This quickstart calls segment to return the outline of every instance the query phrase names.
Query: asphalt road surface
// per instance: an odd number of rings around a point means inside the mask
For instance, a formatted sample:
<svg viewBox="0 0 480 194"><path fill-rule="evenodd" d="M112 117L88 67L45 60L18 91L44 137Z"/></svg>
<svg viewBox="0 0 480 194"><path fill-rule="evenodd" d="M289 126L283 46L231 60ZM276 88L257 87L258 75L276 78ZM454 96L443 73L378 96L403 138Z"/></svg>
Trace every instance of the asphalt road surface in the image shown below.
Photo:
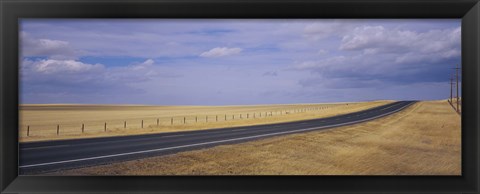
<svg viewBox="0 0 480 194"><path fill-rule="evenodd" d="M284 123L238 127L194 131L139 135L116 137L109 137L69 140L48 141L44 142L21 143L19 146L19 173L23 175L37 174L52 171L96 165L128 160L175 153L183 151L205 148L223 144L230 144L248 141L275 136L318 130L354 124L371 120L386 116L397 112L415 103L415 101L400 101L362 111L332 117Z"/></svg>

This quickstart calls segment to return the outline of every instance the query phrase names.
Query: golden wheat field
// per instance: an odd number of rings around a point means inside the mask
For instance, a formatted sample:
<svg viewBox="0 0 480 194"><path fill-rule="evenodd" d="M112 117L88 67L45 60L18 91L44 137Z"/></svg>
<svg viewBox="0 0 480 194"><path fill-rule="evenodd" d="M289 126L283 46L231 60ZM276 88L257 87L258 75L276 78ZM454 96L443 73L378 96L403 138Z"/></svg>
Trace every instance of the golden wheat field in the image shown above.
<svg viewBox="0 0 480 194"><path fill-rule="evenodd" d="M372 101L368 102L323 104L297 104L275 105L229 106L146 106L124 105L75 105L59 104L37 105L20 105L20 125L19 136L21 142L95 137L127 135L194 130L263 124L284 122L325 117L359 111L390 103L394 101Z"/></svg>
<svg viewBox="0 0 480 194"><path fill-rule="evenodd" d="M386 117L364 123L319 131L282 136L238 144L217 146L213 148L184 152L176 154L116 163L98 166L55 172L50 174L75 175L231 175L378 175L461 175L461 134L460 117L446 101L427 101L417 103L402 111Z"/></svg>

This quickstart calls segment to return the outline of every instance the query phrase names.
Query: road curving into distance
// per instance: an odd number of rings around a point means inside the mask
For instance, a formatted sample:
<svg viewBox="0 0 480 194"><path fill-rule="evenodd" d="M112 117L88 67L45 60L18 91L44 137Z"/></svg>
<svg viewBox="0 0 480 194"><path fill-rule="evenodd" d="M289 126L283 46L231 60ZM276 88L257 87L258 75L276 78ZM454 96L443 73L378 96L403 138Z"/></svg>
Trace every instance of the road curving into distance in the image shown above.
<svg viewBox="0 0 480 194"><path fill-rule="evenodd" d="M167 133L95 138L38 142L19 143L19 175L25 175L36 174L58 170L75 168L109 163L128 160L175 153L183 151L199 149L210 147L223 144L230 144L248 141L275 136L325 129L355 124L383 117L398 112L415 103L417 101L400 101L362 111L325 118L273 124L260 125L203 130L182 132L171 132Z"/></svg>

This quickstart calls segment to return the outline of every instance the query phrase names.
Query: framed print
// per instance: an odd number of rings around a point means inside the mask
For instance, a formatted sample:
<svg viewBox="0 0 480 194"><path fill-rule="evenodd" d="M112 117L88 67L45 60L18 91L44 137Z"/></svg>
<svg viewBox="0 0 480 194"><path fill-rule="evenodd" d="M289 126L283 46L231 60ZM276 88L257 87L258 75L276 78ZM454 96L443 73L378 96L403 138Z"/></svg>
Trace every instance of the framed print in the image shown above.
<svg viewBox="0 0 480 194"><path fill-rule="evenodd" d="M277 192L297 193L308 192L413 192L478 193L478 129L479 1L446 1L187 1L34 1L3 1L1 5L2 34L1 129L1 188L4 193L39 192L252 192L256 193Z"/></svg>

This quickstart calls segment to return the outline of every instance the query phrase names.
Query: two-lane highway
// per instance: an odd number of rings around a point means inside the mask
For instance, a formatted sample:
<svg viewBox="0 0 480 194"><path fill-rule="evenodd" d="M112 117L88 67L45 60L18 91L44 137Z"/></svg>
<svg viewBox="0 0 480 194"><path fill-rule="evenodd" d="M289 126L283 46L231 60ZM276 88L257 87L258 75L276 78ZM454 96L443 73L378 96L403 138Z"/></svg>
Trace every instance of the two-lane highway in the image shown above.
<svg viewBox="0 0 480 194"><path fill-rule="evenodd" d="M84 139L51 141L26 143L21 143L19 148L20 174L34 174L57 170L109 163L119 161L169 154L189 150L211 147L216 145L236 143L274 136L318 130L354 124L371 120L389 115L398 112L416 102L414 101L400 101L358 112L325 118L284 123L215 129L183 132L179 132L113 137L94 138Z"/></svg>

